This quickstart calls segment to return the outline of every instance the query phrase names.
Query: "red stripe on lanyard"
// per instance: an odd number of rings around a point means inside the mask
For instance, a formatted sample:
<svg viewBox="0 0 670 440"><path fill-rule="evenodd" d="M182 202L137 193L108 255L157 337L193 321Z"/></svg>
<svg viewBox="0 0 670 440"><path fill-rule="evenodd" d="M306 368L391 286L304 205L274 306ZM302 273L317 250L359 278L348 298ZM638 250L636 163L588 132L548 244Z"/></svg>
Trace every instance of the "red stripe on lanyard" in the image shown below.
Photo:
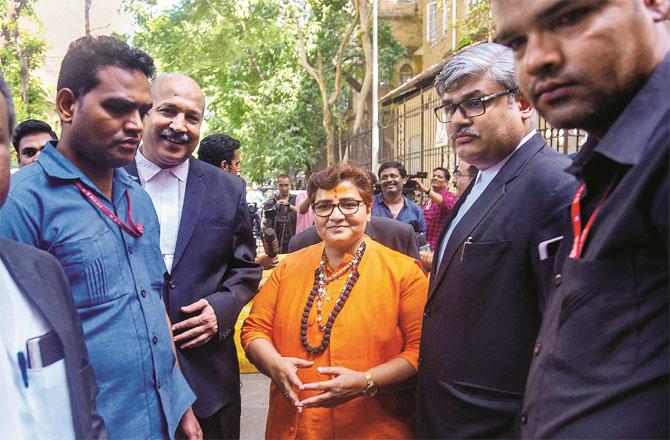
<svg viewBox="0 0 670 440"><path fill-rule="evenodd" d="M586 189L586 185L583 181L579 186L571 203L571 220L573 227L573 245L569 257L573 259L580 259L582 255L583 249L587 238L589 234L593 223L606 199L607 199L617 177L616 174L610 182L604 194L601 198L583 230L582 229L582 223L580 202Z"/></svg>
<svg viewBox="0 0 670 440"><path fill-rule="evenodd" d="M134 223L132 219L131 206L131 200L127 190L125 194L128 207L127 224L122 221L113 213L88 189L80 182L78 180L75 185L86 199L94 206L100 210L111 220L123 230L133 237L138 238L143 234L144 230L143 225Z"/></svg>

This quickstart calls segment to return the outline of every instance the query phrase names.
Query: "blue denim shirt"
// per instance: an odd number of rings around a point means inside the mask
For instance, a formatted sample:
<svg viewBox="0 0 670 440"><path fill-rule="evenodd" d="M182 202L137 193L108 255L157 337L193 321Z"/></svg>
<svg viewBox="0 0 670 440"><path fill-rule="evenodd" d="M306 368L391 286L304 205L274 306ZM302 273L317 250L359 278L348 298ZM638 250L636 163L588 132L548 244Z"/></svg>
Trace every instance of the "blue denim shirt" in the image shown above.
<svg viewBox="0 0 670 440"><path fill-rule="evenodd" d="M161 298L164 266L159 247L159 225L151 200L123 169L115 169L113 184L113 201L108 200L89 179L51 144L47 144L36 163L22 169L12 176L10 193L7 201L0 211L0 235L35 246L51 253L60 261L69 280L75 304L81 317L88 353L100 390L97 399L97 409L104 419L111 438L173 438L181 417L196 398L175 363L169 327L166 322L166 311ZM125 193L130 195L133 221L144 225L144 234L136 239L124 232L81 194L74 184L79 179L105 205L126 223L128 208Z"/></svg>
<svg viewBox="0 0 670 440"><path fill-rule="evenodd" d="M404 205L395 219L412 226L417 234L421 233L425 233L426 229L425 217L420 206L403 195ZM386 205L383 200L383 196L381 193L373 196L372 215L382 217L393 218L391 211Z"/></svg>

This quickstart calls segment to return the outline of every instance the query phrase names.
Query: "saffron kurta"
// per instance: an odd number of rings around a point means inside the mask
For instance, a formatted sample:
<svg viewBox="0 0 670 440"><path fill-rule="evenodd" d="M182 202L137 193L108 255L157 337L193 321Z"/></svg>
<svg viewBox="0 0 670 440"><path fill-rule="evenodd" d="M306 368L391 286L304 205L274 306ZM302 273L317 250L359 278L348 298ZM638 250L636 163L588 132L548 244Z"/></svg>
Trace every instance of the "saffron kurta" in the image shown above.
<svg viewBox="0 0 670 440"><path fill-rule="evenodd" d="M314 273L319 264L324 248L323 242L288 255L275 269L268 281L256 297L250 314L242 327L241 338L245 351L254 339L263 338L271 341L282 356L299 358L315 361L312 368L298 368L298 376L304 384L330 379L316 371L317 367L338 366L363 371L398 357L406 360L417 370L423 309L426 301L428 282L417 261L365 237L366 250L359 266L360 276L333 325L330 344L322 354L310 355L300 341L301 320L306 302L314 282ZM414 411L413 391L357 398L333 408L307 408L300 415L272 383L266 434L267 438L409 438L413 436L411 428ZM324 324L347 280L345 275L328 285L328 292L322 306ZM313 346L319 346L323 334L317 326L316 302L310 313L308 323L308 341ZM321 392L303 391L298 393L301 400ZM352 259L349 254L340 267Z"/></svg>

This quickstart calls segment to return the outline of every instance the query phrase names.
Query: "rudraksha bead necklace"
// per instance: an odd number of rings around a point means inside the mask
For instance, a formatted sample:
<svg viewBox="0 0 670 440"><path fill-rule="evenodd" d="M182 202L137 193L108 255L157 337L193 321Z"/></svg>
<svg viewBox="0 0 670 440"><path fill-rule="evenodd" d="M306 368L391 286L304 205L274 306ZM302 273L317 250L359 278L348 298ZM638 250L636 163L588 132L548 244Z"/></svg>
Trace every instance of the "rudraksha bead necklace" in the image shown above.
<svg viewBox="0 0 670 440"><path fill-rule="evenodd" d="M325 277L325 272L327 261L325 250L320 264L315 271L315 277L313 287L308 297L301 322L301 342L309 353L320 353L324 351L329 344L333 324L337 316L344 306L353 287L359 277L358 267L365 251L366 243L362 241L353 258L349 263L329 277ZM321 310L321 301L325 297L327 284L340 277L349 269L351 270L347 278L345 285L338 298L332 311L331 312L325 325L322 325ZM319 328L323 333L323 337L320 345L316 347L311 346L307 340L307 331L309 314L316 298L317 302L317 319Z"/></svg>

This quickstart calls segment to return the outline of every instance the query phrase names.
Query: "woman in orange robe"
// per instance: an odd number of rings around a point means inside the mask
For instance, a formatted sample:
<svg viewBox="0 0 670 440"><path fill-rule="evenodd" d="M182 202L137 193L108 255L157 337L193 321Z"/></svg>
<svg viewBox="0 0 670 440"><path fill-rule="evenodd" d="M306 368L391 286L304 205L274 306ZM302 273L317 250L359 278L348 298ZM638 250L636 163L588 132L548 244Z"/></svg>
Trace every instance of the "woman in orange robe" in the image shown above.
<svg viewBox="0 0 670 440"><path fill-rule="evenodd" d="M262 372L272 379L266 438L409 438L413 436L414 399L412 387L417 368L423 310L427 296L428 282L417 261L383 246L363 234L369 217L372 199L372 185L366 171L348 164L337 164L312 176L308 188L318 233L324 241L288 255L275 269L268 281L256 297L250 314L242 328L241 339L248 358Z"/></svg>

